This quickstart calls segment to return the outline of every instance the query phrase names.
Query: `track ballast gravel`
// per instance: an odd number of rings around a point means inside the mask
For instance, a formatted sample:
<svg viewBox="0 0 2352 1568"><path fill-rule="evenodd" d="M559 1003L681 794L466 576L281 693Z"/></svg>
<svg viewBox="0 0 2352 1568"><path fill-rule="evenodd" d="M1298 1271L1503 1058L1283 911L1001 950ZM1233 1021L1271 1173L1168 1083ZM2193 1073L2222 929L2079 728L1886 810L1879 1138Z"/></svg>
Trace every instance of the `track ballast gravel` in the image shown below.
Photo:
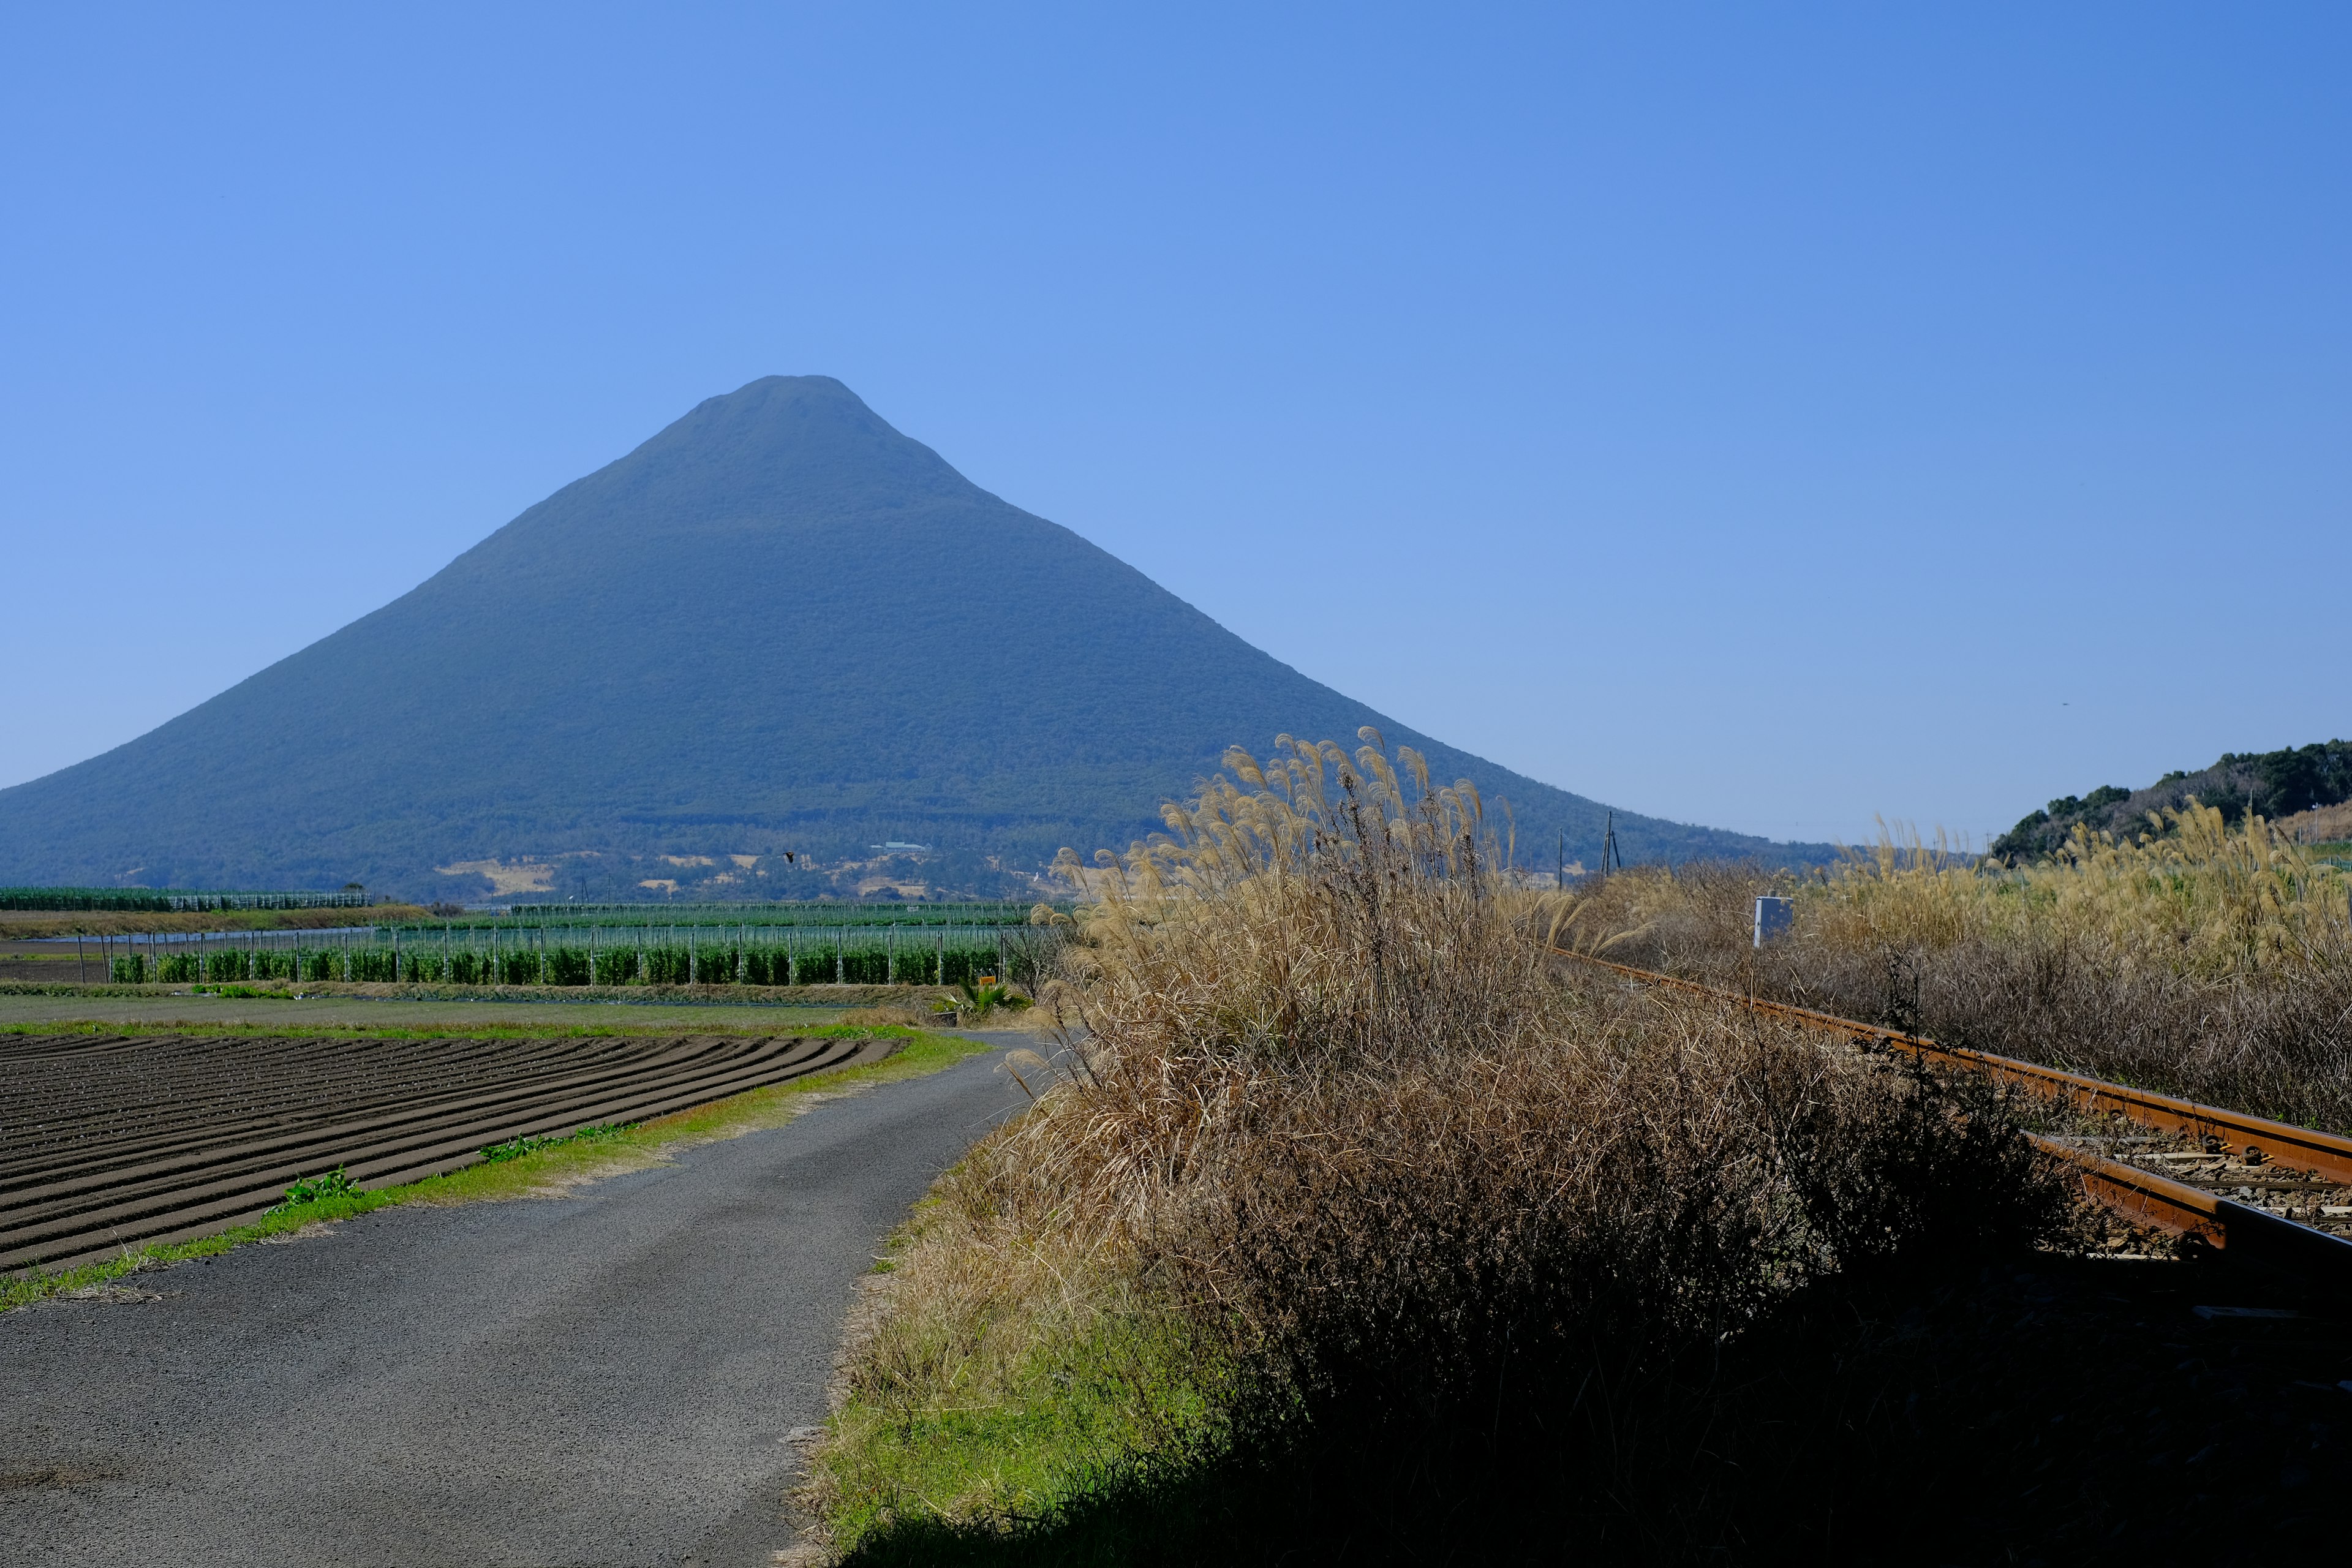
<svg viewBox="0 0 2352 1568"><path fill-rule="evenodd" d="M826 1099L789 1125L681 1152L674 1163L607 1179L565 1196L445 1208L391 1207L285 1245L257 1245L121 1280L118 1300L42 1303L0 1318L0 1561L11 1564L348 1564L362 1568L635 1568L650 1564L766 1565L790 1539L779 1505L800 1459L795 1436L818 1424L844 1315L880 1242L936 1176L996 1121L1027 1101L985 1055L929 1076Z"/></svg>

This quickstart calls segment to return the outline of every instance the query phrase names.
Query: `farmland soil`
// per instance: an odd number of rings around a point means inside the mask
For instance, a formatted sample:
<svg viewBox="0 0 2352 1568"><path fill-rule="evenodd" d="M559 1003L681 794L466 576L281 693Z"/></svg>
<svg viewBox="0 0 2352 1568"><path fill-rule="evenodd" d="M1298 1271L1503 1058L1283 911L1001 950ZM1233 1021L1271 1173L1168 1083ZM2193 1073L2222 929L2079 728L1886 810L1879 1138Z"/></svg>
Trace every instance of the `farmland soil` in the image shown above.
<svg viewBox="0 0 2352 1568"><path fill-rule="evenodd" d="M320 994L289 1000L268 995L242 997L122 987L103 995L91 991L11 994L0 986L0 1028L104 1025L129 1028L378 1029L404 1030L520 1029L535 1032L577 1028L626 1032L775 1032L834 1021L849 1004L751 1005L736 1003L674 1004L651 999L604 1002L572 999L421 1001Z"/></svg>
<svg viewBox="0 0 2352 1568"><path fill-rule="evenodd" d="M1025 1102L992 1052L930 1076L828 1099L791 1124L686 1151L671 1164L612 1178L558 1198L446 1209L387 1208L284 1246L258 1246L122 1279L93 1300L53 1301L0 1317L0 1560L21 1564L150 1563L476 1565L767 1563L791 1539L781 1511L803 1439L819 1421L842 1319L878 1244L933 1179L992 1124Z"/></svg>

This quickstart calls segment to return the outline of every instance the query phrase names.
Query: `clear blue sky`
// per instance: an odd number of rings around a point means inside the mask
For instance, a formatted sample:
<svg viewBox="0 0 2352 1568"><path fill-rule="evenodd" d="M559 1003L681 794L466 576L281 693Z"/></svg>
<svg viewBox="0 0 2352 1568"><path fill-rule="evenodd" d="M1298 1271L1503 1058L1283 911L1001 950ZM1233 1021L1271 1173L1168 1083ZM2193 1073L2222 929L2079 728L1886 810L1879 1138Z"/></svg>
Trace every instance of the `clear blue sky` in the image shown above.
<svg viewBox="0 0 2352 1568"><path fill-rule="evenodd" d="M2339 5L1871 5L1798 7L887 7L13 8L0 33L0 534L5 540L3 784L114 746L402 592L551 489L617 456L699 400L766 373L831 373L987 489L1095 540L1276 656L1422 728L1559 784L1633 809L1790 838L1867 835L1874 814L1984 836L2053 795L2351 731L2352 11Z"/></svg>

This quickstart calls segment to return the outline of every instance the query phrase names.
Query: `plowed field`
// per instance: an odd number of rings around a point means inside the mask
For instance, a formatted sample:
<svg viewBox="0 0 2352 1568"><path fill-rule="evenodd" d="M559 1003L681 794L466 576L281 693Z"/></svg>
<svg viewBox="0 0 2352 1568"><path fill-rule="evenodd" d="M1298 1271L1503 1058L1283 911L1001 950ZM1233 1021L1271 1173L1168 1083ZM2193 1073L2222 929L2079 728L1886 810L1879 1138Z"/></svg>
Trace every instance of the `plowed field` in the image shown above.
<svg viewBox="0 0 2352 1568"><path fill-rule="evenodd" d="M344 1166L356 1185L375 1189L456 1170L478 1162L482 1148L523 1136L567 1132L588 1123L635 1121L888 1052L890 1040L756 1037L352 1039L163 1037L0 1037L0 1269L74 1264L147 1243L191 1238L253 1219L278 1200L289 1182Z"/></svg>

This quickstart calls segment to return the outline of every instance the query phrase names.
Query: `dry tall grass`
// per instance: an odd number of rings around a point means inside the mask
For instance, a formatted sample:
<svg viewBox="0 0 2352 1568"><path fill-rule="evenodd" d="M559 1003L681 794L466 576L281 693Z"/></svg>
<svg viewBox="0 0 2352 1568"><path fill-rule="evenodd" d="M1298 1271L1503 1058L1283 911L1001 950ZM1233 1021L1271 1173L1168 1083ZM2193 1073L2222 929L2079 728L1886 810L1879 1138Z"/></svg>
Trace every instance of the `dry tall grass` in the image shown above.
<svg viewBox="0 0 2352 1568"><path fill-rule="evenodd" d="M1295 1418L1351 1457L1337 1471L1388 1489L1388 1506L1446 1510L1464 1475L1573 1448L1627 1456L1632 1415L1600 1392L1688 1365L1815 1280L1934 1247L1948 1256L2036 1244L2069 1223L2064 1188L1988 1105L1959 1113L1934 1089L1736 1013L1660 994L1596 999L1560 984L1527 931L1544 909L1492 873L1493 847L1470 785L1433 786L1421 759L1366 731L1361 750L1290 741L1264 765L1237 752L1195 803L1166 811L1170 833L1092 869L1098 894L1045 1000L1081 1027L1031 1115L977 1151L941 1197L955 1212L908 1260L897 1338L885 1331L853 1375L868 1405L908 1408L1036 1354L1034 1335L1076 1332L1111 1300L1176 1315L1237 1379L1241 1424ZM1606 1466L1574 1485L1597 1508L1620 1480ZM914 1329L924 1320L967 1325L952 1335Z"/></svg>
<svg viewBox="0 0 2352 1568"><path fill-rule="evenodd" d="M2331 805L2315 807L2282 819L2274 826L2297 844L2318 845L2326 844L2340 845L2352 838L2352 801Z"/></svg>
<svg viewBox="0 0 2352 1568"><path fill-rule="evenodd" d="M1741 986L1873 1021L1918 1028L1946 1040L2153 1086L2299 1122L2352 1126L2352 879L2258 816L2231 830L2216 811L2192 804L2129 843L2081 833L2063 854L2025 868L1971 864L1926 845L1883 840L1825 878L1806 881L1736 867L1646 869L1607 879L1576 900L1568 942L1583 951ZM1798 897L1797 929L1761 955L1749 948L1751 898L1770 889Z"/></svg>

